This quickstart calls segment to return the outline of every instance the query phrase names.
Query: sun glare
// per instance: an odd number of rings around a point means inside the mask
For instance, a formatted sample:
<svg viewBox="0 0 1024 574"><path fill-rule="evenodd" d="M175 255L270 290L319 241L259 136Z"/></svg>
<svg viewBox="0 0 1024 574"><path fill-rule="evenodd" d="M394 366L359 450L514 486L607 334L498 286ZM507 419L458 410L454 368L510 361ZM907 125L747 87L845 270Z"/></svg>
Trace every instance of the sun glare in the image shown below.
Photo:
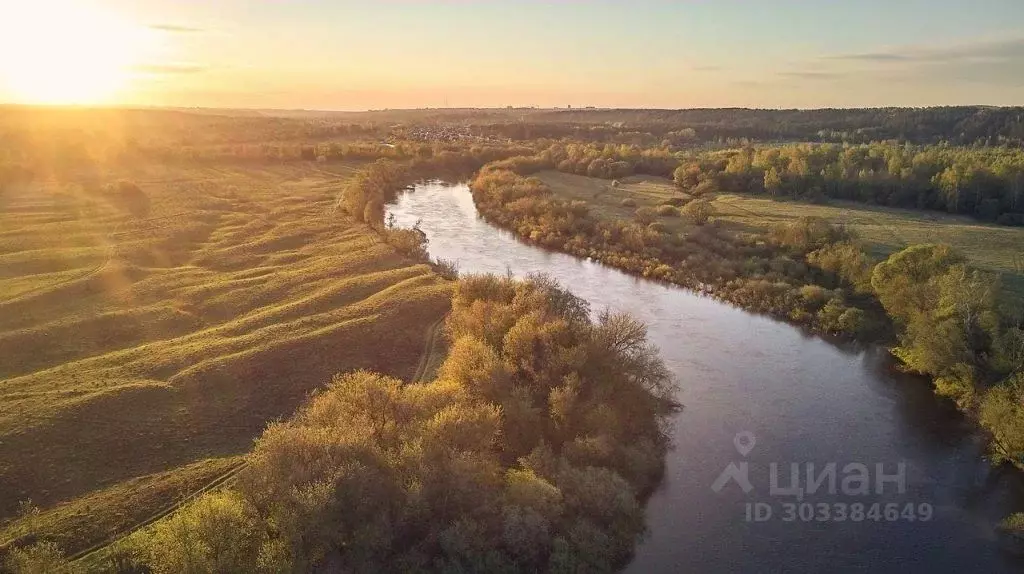
<svg viewBox="0 0 1024 574"><path fill-rule="evenodd" d="M89 104L108 103L131 82L134 67L142 61L152 41L150 30L123 21L94 7L85 6L83 2L44 0L35 2L22 2L12 8L8 8L0 25L0 84L21 103L48 104Z"/></svg>

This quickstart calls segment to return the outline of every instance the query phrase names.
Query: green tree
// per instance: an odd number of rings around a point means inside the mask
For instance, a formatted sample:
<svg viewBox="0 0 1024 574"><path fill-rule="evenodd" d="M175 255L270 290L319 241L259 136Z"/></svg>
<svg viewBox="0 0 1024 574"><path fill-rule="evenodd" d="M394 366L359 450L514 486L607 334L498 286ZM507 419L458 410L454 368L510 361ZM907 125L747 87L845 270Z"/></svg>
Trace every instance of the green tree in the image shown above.
<svg viewBox="0 0 1024 574"><path fill-rule="evenodd" d="M889 257L874 268L871 281L872 287L888 313L896 320L904 324L909 323L916 315L936 308L938 295L937 286L932 280L944 274L954 265L962 262L962 257L951 249L948 245L934 244L921 244L911 246Z"/></svg>
<svg viewBox="0 0 1024 574"><path fill-rule="evenodd" d="M62 550L54 542L41 542L28 547L11 549L3 561L4 571L13 574L77 574L85 572L84 568L70 562L66 559Z"/></svg>
<svg viewBox="0 0 1024 574"><path fill-rule="evenodd" d="M1024 377L1017 376L1015 379L988 391L981 402L980 415L981 422L992 434L993 455L997 462L1007 461L1024 466L1024 395L1020 392L1024 383Z"/></svg>
<svg viewBox="0 0 1024 574"><path fill-rule="evenodd" d="M167 573L196 574L214 572L242 574L261 571L260 556L270 539L255 511L236 491L225 491L205 495L165 520L159 522L135 543L144 546L148 564L155 574ZM288 565L277 563L261 565L287 569Z"/></svg>

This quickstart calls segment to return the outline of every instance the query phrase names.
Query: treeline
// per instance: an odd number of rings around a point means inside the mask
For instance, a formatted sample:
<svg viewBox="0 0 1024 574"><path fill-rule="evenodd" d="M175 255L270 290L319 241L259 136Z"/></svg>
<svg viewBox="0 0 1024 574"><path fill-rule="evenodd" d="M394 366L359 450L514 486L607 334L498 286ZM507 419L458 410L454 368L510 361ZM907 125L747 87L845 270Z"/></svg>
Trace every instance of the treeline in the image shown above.
<svg viewBox="0 0 1024 574"><path fill-rule="evenodd" d="M588 304L543 276L520 282L509 277L473 276L458 281L445 329L451 350L433 382L412 385L365 370L338 376L290 421L272 424L258 441L233 489L205 496L118 546L108 567L111 571L197 574L211 572L304 572L316 569L351 572L610 572L624 565L644 527L642 502L660 480L667 443L665 417L676 408L670 375L647 340L645 326L629 316L603 313L592 319ZM61 565L51 546L16 551L9 560L26 573L25 565Z"/></svg>
<svg viewBox="0 0 1024 574"><path fill-rule="evenodd" d="M999 282L993 275L968 268L963 258L944 245L915 245L891 256L874 268L870 282L874 292L896 324L899 344L892 351L909 370L931 376L938 394L951 398L965 411L977 417L990 435L994 462L1009 462L1024 469L1024 320L1008 315L999 307Z"/></svg>
<svg viewBox="0 0 1024 574"><path fill-rule="evenodd" d="M387 129L364 123L256 116L236 116L164 110L45 108L0 106L0 166L19 166L42 177L74 168L144 161L208 161L229 159L260 160L276 160L300 157L304 148L328 142L378 141L386 135Z"/></svg>
<svg viewBox="0 0 1024 574"><path fill-rule="evenodd" d="M753 311L768 314L806 326L812 330L858 338L881 338L888 332L888 321L878 304L865 294L872 263L844 230L810 217L778 228L766 237L730 233L715 225L700 225L687 234L671 234L641 211L634 221L601 218L592 214L585 202L560 200L542 181L519 174L538 171L549 165L544 158L512 158L486 166L470 185L479 211L488 220L542 246L589 258L645 277L674 283L721 299Z"/></svg>
<svg viewBox="0 0 1024 574"><path fill-rule="evenodd" d="M707 293L750 310L767 313L819 330L864 339L896 340L895 354L907 369L933 378L937 392L954 400L991 432L994 458L1024 467L1024 321L1000 306L998 277L967 267L963 259L944 245L914 245L880 262L873 261L844 229L809 217L760 235L730 234L713 225L702 225L684 234L674 234L638 215L634 221L606 220L591 214L585 202L558 200L540 180L525 175L550 166L549 157L511 158L485 167L470 186L479 209L488 220L536 244L588 258L647 277L664 280Z"/></svg>
<svg viewBox="0 0 1024 574"><path fill-rule="evenodd" d="M537 109L531 108L475 109L391 110L337 116L348 121L371 121L383 124L467 126L477 136L527 141L543 138L556 140L569 139L587 142L620 143L655 146L665 142L675 146L738 144L799 141L804 142L861 143L890 140L919 144L986 145L1024 146L1024 107L961 106L956 107L831 109L806 110L712 109L657 110L647 109Z"/></svg>
<svg viewBox="0 0 1024 574"><path fill-rule="evenodd" d="M489 161L499 157L534 153L536 148L519 145L466 145L458 143L429 143L395 140L392 144L376 141L337 141L314 143L305 140L289 142L270 140L246 143L198 145L178 145L163 143L143 144L131 141L103 142L72 138L50 140L4 150L4 143L0 143L0 185L49 178L83 180L110 167L138 165L149 163L192 164L255 164L301 162L358 161L389 159L396 161L423 161L445 156L451 161L453 157L479 157ZM496 156L498 149L510 149Z"/></svg>
<svg viewBox="0 0 1024 574"><path fill-rule="evenodd" d="M692 130L693 136L680 138L677 143L745 140L764 142L792 141L858 143L893 140L918 144L991 145L1024 146L1024 107L1004 107L963 106L958 107L789 110L727 109L659 110L567 110L539 111L528 116L527 122L535 123L533 137L542 132L548 137L582 137L593 126L592 134L612 134L627 131L639 134L649 134L649 139L672 138L685 130ZM545 124L562 125L561 133L549 127L543 132Z"/></svg>
<svg viewBox="0 0 1024 574"><path fill-rule="evenodd" d="M941 146L922 147L887 143L864 145L801 144L782 146L763 146L712 152L672 152L665 147L646 148L631 145L556 143L546 147L532 160L533 164L523 175L546 169L605 179L621 179L637 173L671 178L685 191L698 195L718 191L741 193L766 193L776 197L792 197L813 202L822 202L830 198L912 209L935 210L966 215L1006 225L1024 225L1024 151L1010 148L956 148Z"/></svg>
<svg viewBox="0 0 1024 574"><path fill-rule="evenodd" d="M1024 225L1024 151L1010 148L954 148L939 146L918 147L891 143L878 143L869 145L846 146L828 145L799 145L753 148L687 156L674 173L675 181L688 189L707 182L725 191L761 193L819 201L832 198L897 207L943 211L971 216L1008 225Z"/></svg>

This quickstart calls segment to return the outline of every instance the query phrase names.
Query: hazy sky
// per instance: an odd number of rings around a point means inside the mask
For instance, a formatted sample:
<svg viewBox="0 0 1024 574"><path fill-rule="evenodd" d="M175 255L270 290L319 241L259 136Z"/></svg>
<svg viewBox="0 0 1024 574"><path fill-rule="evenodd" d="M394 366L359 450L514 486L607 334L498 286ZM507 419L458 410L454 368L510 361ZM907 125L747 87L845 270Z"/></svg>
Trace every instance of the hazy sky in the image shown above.
<svg viewBox="0 0 1024 574"><path fill-rule="evenodd" d="M4 13L17 15L20 5L70 4L146 30L144 46L129 38L118 47L131 56L132 77L105 99L120 103L156 105L350 109L404 107L536 105L543 106L700 107L802 107L969 104L1024 105L1024 0L634 0L630 1L394 0L365 1L317 0L0 0ZM22 17L21 31L53 26L65 11L53 8L43 25ZM19 100L18 91L0 84L0 101ZM107 25L98 31L80 30L74 37L84 45ZM83 11L72 11L74 24L79 27Z"/></svg>

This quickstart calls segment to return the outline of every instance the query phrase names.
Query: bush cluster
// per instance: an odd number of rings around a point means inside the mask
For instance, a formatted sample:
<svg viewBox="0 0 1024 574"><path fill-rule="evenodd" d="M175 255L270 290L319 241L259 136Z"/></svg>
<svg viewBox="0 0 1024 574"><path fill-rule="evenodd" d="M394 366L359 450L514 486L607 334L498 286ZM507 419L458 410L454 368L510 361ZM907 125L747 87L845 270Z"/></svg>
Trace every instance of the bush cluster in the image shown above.
<svg viewBox="0 0 1024 574"><path fill-rule="evenodd" d="M130 540L118 551L135 565L157 572L286 572L324 568L353 572L407 571L426 572L610 572L623 565L644 528L642 501L659 481L668 440L664 417L675 410L673 381L647 340L645 327L630 316L602 313L593 318L588 305L544 276L518 281L507 277L471 276L459 280L445 328L451 350L432 383L404 385L395 379L364 370L339 376L290 421L271 425L259 440L234 490L208 495Z"/></svg>

